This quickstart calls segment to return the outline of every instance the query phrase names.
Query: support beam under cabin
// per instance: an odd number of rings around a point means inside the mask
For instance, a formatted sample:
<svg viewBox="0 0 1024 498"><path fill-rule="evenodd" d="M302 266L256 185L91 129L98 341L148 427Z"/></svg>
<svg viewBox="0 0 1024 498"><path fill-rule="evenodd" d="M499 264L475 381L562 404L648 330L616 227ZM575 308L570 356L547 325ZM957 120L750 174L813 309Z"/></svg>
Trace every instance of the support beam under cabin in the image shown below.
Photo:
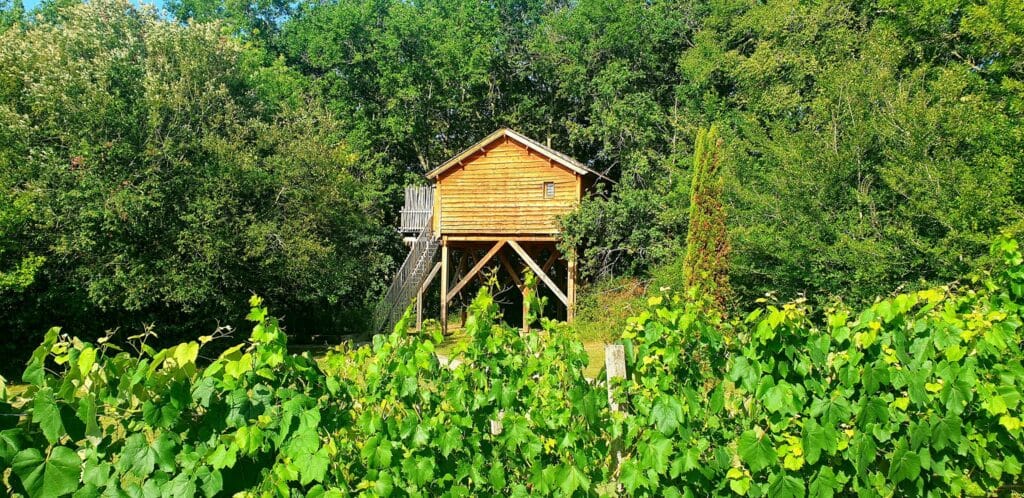
<svg viewBox="0 0 1024 498"><path fill-rule="evenodd" d="M575 249L572 249L567 259L567 295L568 299L566 320L570 322L574 320L577 296L577 255Z"/></svg>
<svg viewBox="0 0 1024 498"><path fill-rule="evenodd" d="M423 295L430 286L436 276L441 268L442 264L439 262L434 265L418 291L416 299L416 331L422 331L423 301Z"/></svg>
<svg viewBox="0 0 1024 498"><path fill-rule="evenodd" d="M568 299L558 286L547 274L543 269L522 247L519 243L514 240L509 240L508 243L519 255L541 281L545 283L555 296L564 304L568 305Z"/></svg>
<svg viewBox="0 0 1024 498"><path fill-rule="evenodd" d="M448 293L447 299L451 299L462 290L464 286L468 284L498 252L505 245L506 240L502 239L497 242L461 279Z"/></svg>
<svg viewBox="0 0 1024 498"><path fill-rule="evenodd" d="M449 259L449 249L447 240L442 240L441 275L440 303L441 307L440 314L440 322L442 334L447 334L448 310L448 295L447 291L448 287Z"/></svg>

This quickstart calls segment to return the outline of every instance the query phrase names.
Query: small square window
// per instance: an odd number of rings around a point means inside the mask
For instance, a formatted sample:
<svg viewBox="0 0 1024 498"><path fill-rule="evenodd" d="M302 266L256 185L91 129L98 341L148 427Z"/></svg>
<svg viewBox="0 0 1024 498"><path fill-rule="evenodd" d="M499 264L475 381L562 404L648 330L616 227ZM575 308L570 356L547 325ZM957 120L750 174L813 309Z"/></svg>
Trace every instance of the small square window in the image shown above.
<svg viewBox="0 0 1024 498"><path fill-rule="evenodd" d="M555 194L555 184L552 182L544 182L544 194L545 198L553 198Z"/></svg>

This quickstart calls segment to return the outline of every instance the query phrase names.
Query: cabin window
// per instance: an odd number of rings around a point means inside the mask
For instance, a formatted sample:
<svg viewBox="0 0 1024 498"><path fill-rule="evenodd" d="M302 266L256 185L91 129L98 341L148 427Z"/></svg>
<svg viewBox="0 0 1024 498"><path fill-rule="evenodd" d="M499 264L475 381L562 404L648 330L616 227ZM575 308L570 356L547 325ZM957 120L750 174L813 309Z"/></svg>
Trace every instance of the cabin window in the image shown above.
<svg viewBox="0 0 1024 498"><path fill-rule="evenodd" d="M555 194L555 184L552 182L544 182L544 198L553 198Z"/></svg>

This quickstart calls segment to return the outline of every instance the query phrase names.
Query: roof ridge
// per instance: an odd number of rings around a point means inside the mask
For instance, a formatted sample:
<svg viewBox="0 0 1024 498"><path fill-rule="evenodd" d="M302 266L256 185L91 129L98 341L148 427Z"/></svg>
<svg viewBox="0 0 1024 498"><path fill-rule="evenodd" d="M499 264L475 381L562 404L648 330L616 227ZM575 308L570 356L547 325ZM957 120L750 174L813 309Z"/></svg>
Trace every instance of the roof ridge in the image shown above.
<svg viewBox="0 0 1024 498"><path fill-rule="evenodd" d="M594 170L572 157L546 146L508 127L501 127L443 163L426 174L427 179L433 179L445 171L456 165L461 163L467 158L501 137L508 137L520 142L528 148L532 148L576 173L581 175L593 174L605 180L610 180L604 175Z"/></svg>

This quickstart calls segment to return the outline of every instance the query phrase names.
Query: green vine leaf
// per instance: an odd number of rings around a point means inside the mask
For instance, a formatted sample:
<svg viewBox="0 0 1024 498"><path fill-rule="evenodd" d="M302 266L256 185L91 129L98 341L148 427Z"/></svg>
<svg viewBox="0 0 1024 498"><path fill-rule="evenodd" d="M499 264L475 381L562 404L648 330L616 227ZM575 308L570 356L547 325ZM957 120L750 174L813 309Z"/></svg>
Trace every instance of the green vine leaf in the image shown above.
<svg viewBox="0 0 1024 498"><path fill-rule="evenodd" d="M16 455L12 464L13 471L21 480L30 498L56 498L70 494L77 490L81 471L81 461L76 452L66 446L56 446L51 449L49 454L45 459L38 449L32 448L23 450Z"/></svg>

